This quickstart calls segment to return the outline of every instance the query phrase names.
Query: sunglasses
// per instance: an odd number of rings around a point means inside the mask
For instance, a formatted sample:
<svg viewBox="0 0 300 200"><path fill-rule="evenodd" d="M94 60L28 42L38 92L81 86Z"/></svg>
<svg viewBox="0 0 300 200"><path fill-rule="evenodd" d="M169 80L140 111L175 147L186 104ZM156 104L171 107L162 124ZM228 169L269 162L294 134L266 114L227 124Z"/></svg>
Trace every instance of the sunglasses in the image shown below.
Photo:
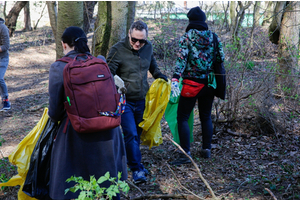
<svg viewBox="0 0 300 200"><path fill-rule="evenodd" d="M147 40L143 39L139 39L133 38L131 35L131 40L134 44L135 43L139 41L140 44L144 44L147 43Z"/></svg>

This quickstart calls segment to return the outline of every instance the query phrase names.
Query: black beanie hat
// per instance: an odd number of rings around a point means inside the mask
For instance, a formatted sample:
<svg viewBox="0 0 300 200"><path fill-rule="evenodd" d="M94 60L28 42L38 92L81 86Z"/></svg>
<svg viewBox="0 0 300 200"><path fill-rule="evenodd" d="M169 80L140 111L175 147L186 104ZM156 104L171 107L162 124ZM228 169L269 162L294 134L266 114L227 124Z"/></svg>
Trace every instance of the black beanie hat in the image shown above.
<svg viewBox="0 0 300 200"><path fill-rule="evenodd" d="M199 6L198 6L196 7L195 7L191 9L190 10L187 14L187 16L189 19L189 21L201 21L205 22L206 21L206 17L205 13L201 10Z"/></svg>

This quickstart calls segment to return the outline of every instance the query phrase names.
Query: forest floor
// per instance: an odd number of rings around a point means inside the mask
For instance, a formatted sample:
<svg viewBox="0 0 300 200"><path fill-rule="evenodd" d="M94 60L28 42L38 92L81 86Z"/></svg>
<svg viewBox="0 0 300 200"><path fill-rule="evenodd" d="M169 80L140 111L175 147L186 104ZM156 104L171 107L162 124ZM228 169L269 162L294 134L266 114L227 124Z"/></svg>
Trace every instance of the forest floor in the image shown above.
<svg viewBox="0 0 300 200"><path fill-rule="evenodd" d="M200 170L203 177L211 187L217 197L228 199L244 200L248 199L255 200L287 199L300 199L300 180L299 139L300 135L299 126L297 130L278 135L268 133L260 134L246 130L249 125L255 126L255 120L250 117L240 122L238 131L241 135L228 133L221 127L216 127L212 143L212 159L202 159L199 152L201 145L201 125L195 108L194 135L194 141L191 145L191 151L192 157ZM18 32L11 38L10 61L5 79L8 87L12 107L10 111L0 113L0 135L3 140L0 149L0 182L6 181L17 173L16 167L10 164L7 158L21 141L34 127L42 116L44 108L48 106L48 83L49 67L55 60L55 44L52 35L51 28L47 27L31 32ZM189 199L198 199L195 195L189 193L186 188L204 199L212 197L199 175L195 167L191 164L180 166L169 166L169 162L173 160L179 150L166 137L172 135L164 118L161 123L162 127L163 143L157 147L153 147L150 151L147 146L141 146L144 165L149 171L148 181L135 187L130 185L130 191L128 195L131 199L136 199L143 195L153 199L171 198L176 199L175 195L184 194ZM5 187L0 190L0 199L7 200L16 200L19 186L14 187ZM148 29L152 31L158 30L153 26ZM178 29L183 30L184 25ZM131 180L131 172L128 179Z"/></svg>

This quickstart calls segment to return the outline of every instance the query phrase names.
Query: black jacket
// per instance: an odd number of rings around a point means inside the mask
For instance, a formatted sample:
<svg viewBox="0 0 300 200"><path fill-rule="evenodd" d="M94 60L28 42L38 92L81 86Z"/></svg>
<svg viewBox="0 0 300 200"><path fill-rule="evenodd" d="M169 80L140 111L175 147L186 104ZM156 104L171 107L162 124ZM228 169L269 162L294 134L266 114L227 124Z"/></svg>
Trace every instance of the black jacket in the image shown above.
<svg viewBox="0 0 300 200"><path fill-rule="evenodd" d="M162 74L159 69L157 65L156 61L153 55L153 49L152 44L148 41L138 52L131 47L128 36L127 36L111 48L107 58L107 62L112 74L115 75L117 74L124 82L127 89L126 98L129 100L139 100L144 99L149 89L149 85L147 81L148 69L152 75L155 79L160 77Z"/></svg>

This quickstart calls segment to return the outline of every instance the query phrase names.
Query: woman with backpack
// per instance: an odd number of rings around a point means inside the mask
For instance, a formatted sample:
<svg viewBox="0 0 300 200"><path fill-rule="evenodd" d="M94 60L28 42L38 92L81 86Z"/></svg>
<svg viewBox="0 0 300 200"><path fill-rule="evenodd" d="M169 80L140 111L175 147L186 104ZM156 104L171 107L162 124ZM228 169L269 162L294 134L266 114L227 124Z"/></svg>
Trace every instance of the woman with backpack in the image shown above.
<svg viewBox="0 0 300 200"><path fill-rule="evenodd" d="M188 120L197 100L202 130L202 147L200 151L201 158L211 158L211 145L213 130L211 115L212 105L215 94L214 74L213 63L216 50L216 61L220 63L224 62L224 53L220 40L212 31L208 30L208 26L206 23L206 14L198 7L193 7L188 13L189 23L184 34L180 39L179 44L179 54L176 63L175 71L173 75L172 82L171 92L174 97L180 95L177 114L178 130L180 142L180 145L189 156L191 156L190 149L190 132ZM177 165L185 164L192 162L181 152L178 157L170 164ZM178 81L181 76L183 79L183 86L181 92L179 90ZM217 49L214 49L214 38L215 36L218 44Z"/></svg>
<svg viewBox="0 0 300 200"><path fill-rule="evenodd" d="M87 133L80 133L74 130L74 126L70 123L63 104L70 101L65 94L64 86L63 71L67 63L60 61L56 61L51 65L49 73L49 107L48 116L54 121L60 121L60 127L54 141L51 158L49 196L53 199L74 199L78 197L80 191L73 193L68 191L65 195L65 190L74 186L76 182L71 182L67 183L66 180L72 176L81 177L85 180L90 180L90 176L94 176L97 180L107 172L110 172L110 177L118 177L118 172L122 172L121 180L127 180L127 166L125 148L120 128L118 127L102 131ZM62 36L62 44L65 57L69 57L73 59L78 55L78 59L86 59L90 51L87 45L87 38L83 30L78 27L67 27ZM108 188L110 186L110 182L105 182L100 186ZM86 104L90 104L87 100Z"/></svg>

